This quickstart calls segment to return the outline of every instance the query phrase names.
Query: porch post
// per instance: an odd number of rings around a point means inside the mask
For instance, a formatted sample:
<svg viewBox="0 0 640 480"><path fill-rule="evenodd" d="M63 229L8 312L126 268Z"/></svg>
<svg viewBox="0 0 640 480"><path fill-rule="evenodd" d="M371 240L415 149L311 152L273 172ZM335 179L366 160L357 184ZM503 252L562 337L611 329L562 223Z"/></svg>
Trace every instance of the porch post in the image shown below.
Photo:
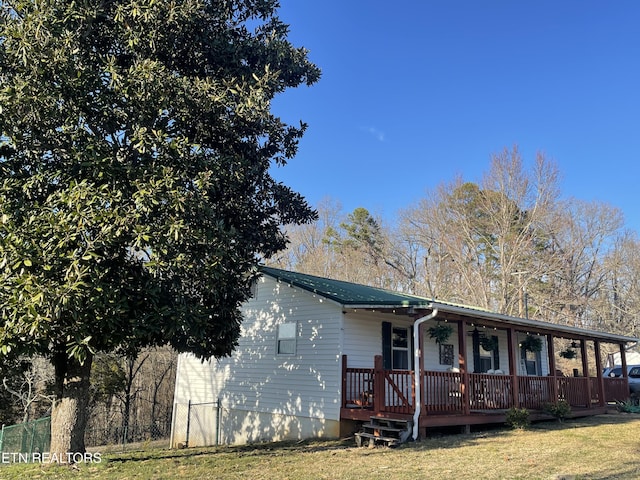
<svg viewBox="0 0 640 480"><path fill-rule="evenodd" d="M602 366L601 355L600 340L594 340L594 347L596 359L596 371L598 390L599 405L602 407L606 404L605 396L604 381L602 375Z"/></svg>
<svg viewBox="0 0 640 480"><path fill-rule="evenodd" d="M509 368L511 376L513 397L512 400L512 406L515 408L519 408L519 387L517 371L517 366L518 364L516 351L518 346L517 333L511 326L507 331L509 364Z"/></svg>
<svg viewBox="0 0 640 480"><path fill-rule="evenodd" d="M418 373L420 377L419 387L421 391L419 396L417 396L415 378L412 384L412 402L415 412L416 406L416 398L420 398L421 405L420 412L425 415L428 414L427 408L422 408L422 406L426 406L427 402L427 395L422 395L426 392L425 383L425 378L424 371L425 373L424 358L424 330L422 322L418 327L418 345L414 345L414 349L418 348L418 358L419 364ZM414 376L416 370L414 365Z"/></svg>
<svg viewBox="0 0 640 480"><path fill-rule="evenodd" d="M379 413L383 410L384 402L384 370L383 359L382 355L376 355L374 358L374 389L373 410L375 414Z"/></svg>
<svg viewBox="0 0 640 480"><path fill-rule="evenodd" d="M462 375L462 381L461 388L463 412L466 416L470 414L469 383L468 368L468 364L466 356L467 348L467 332L466 323L463 319L458 322L458 358L460 371Z"/></svg>
<svg viewBox="0 0 640 480"><path fill-rule="evenodd" d="M623 377L626 378L628 377L627 366L626 353L625 344L621 343L619 345L621 357L621 361L622 373Z"/></svg>
<svg viewBox="0 0 640 480"><path fill-rule="evenodd" d="M342 354L342 359L342 400L341 407L346 407L347 387L347 355Z"/></svg>
<svg viewBox="0 0 640 480"><path fill-rule="evenodd" d="M628 380L628 375L627 366L626 355L625 344L621 343L619 345L621 357L621 361L622 375L626 382L626 388L629 389Z"/></svg>
<svg viewBox="0 0 640 480"><path fill-rule="evenodd" d="M587 408L592 408L591 395L591 383L589 377L588 361L587 356L586 346L586 342L583 338L580 341L582 364L583 376L586 377L586 386L587 404Z"/></svg>
<svg viewBox="0 0 640 480"><path fill-rule="evenodd" d="M555 356L555 349L553 339L554 339L553 334L547 334L547 339L548 353L550 373L552 377L552 390L551 395L553 399L553 404L557 403L558 399L558 391L557 378Z"/></svg>

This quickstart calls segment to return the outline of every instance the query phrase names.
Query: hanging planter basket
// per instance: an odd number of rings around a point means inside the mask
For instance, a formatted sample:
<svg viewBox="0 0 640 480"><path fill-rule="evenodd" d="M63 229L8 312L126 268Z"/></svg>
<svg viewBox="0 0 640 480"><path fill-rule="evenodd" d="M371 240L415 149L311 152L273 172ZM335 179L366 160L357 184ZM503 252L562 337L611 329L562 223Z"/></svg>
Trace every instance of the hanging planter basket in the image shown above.
<svg viewBox="0 0 640 480"><path fill-rule="evenodd" d="M436 343L441 344L445 343L453 332L453 328L451 326L438 323L438 324L431 327L427 330L428 334L429 334L430 338L434 339Z"/></svg>
<svg viewBox="0 0 640 480"><path fill-rule="evenodd" d="M482 335L479 340L480 344L484 350L490 352L496 350L498 346L498 339L495 337Z"/></svg>
<svg viewBox="0 0 640 480"><path fill-rule="evenodd" d="M527 337L523 340L521 344L522 348L528 351L533 352L541 352L543 343L541 337L531 335L527 335Z"/></svg>
<svg viewBox="0 0 640 480"><path fill-rule="evenodd" d="M567 359L575 359L577 356L577 351L573 349L569 348L565 350L564 350L559 353L560 357Z"/></svg>

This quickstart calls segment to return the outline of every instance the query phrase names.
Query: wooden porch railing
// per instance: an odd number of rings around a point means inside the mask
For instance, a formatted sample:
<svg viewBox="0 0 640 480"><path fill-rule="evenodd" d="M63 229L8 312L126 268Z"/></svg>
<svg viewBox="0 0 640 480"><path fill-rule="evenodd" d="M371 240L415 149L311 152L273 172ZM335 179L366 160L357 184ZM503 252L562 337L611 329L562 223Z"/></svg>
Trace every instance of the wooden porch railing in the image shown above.
<svg viewBox="0 0 640 480"><path fill-rule="evenodd" d="M589 407L591 404L591 398L587 395L589 378L583 377L558 377L558 399L566 401L571 407Z"/></svg>
<svg viewBox="0 0 640 480"><path fill-rule="evenodd" d="M468 374L468 391L466 396L464 390L464 377L463 373L447 372L425 371L421 384L422 388L423 409L428 414L447 414L464 413L467 401L469 411L478 410L505 410L514 406L513 389L513 377L509 375ZM381 368L343 368L343 406L347 408L367 409L377 413L388 413L413 414L415 401L413 372L405 370L385 370ZM519 406L532 410L543 410L547 404L559 400L565 400L573 407L588 408L594 404L599 404L598 377L564 377L522 376L516 377ZM627 378L604 378L604 395L606 401L624 400L629 397Z"/></svg>
<svg viewBox="0 0 640 480"><path fill-rule="evenodd" d="M463 379L461 373L447 372L425 371L422 383L422 396L427 413L457 413L463 411Z"/></svg>
<svg viewBox="0 0 640 480"><path fill-rule="evenodd" d="M373 409L374 389L374 368L344 368L343 377L343 405L347 407Z"/></svg>
<svg viewBox="0 0 640 480"><path fill-rule="evenodd" d="M474 410L507 409L512 406L512 377L505 375L481 374L469 374L469 386L470 408Z"/></svg>
<svg viewBox="0 0 640 480"><path fill-rule="evenodd" d="M385 370L378 364L375 369L343 367L343 406L347 408L353 408L373 410L379 412L406 414L413 413L415 400L413 376L413 372L405 370Z"/></svg>
<svg viewBox="0 0 640 480"><path fill-rule="evenodd" d="M382 392L376 391L381 400L380 405L381 411L392 413L406 414L410 414L414 412L414 403L415 399L414 390L414 376L412 371L400 370L382 370Z"/></svg>
<svg viewBox="0 0 640 480"><path fill-rule="evenodd" d="M353 368L344 368L343 385L343 406L350 408L366 409L392 413L413 413L414 398L413 387L413 372L401 370L382 370L377 377L375 369ZM425 372L422 384L422 395L424 408L430 413L454 413L463 411L462 377L461 373L439 372ZM479 391L481 382L477 381L476 391ZM479 394L474 397L476 402L480 400ZM503 376L500 381L511 378ZM374 378L381 378L380 382L374 381Z"/></svg>
<svg viewBox="0 0 640 480"><path fill-rule="evenodd" d="M605 402L624 401L629 400L630 394L628 379L623 377L616 377L614 378L608 377L603 378L604 385L605 397Z"/></svg>
<svg viewBox="0 0 640 480"><path fill-rule="evenodd" d="M530 376L518 377L518 386L519 404L520 408L526 408L532 410L540 410L544 409L545 405L552 402L553 377Z"/></svg>

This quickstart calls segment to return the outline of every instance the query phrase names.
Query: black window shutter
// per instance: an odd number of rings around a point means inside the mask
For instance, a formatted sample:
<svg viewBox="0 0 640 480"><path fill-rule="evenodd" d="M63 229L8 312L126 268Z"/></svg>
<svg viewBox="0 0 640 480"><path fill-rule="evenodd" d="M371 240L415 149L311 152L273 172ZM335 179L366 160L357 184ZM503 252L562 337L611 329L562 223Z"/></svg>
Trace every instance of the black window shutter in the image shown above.
<svg viewBox="0 0 640 480"><path fill-rule="evenodd" d="M480 344L479 339L480 335L476 327L472 334L472 346L474 366L474 373L482 373L481 367L480 352Z"/></svg>
<svg viewBox="0 0 640 480"><path fill-rule="evenodd" d="M387 370L392 370L392 324L389 322L382 322L382 346L383 368Z"/></svg>

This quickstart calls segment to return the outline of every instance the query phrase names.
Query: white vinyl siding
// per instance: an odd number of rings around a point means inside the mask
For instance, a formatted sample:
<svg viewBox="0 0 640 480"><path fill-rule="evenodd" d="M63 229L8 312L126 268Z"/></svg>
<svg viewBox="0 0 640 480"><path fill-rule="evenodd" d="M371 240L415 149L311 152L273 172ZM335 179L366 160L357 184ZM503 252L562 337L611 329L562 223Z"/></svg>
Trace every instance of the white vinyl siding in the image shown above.
<svg viewBox="0 0 640 480"><path fill-rule="evenodd" d="M344 320L344 352L347 356L347 366L353 368L373 368L375 355L382 355L382 322L391 322L392 328L408 328L408 342L411 346L411 338L413 334L412 323L396 315L360 311L346 313ZM411 363L411 354L409 351L409 366Z"/></svg>
<svg viewBox="0 0 640 480"><path fill-rule="evenodd" d="M353 368L374 368L374 355L382 355L381 319L372 318L371 313L362 312L364 313L349 313L345 315L344 324L344 352L347 356L347 366Z"/></svg>
<svg viewBox="0 0 640 480"><path fill-rule="evenodd" d="M244 320L238 346L232 356L198 366L192 356L182 355L176 388L176 403L185 403L190 399L194 401L214 401L219 398L223 407L247 411L293 415L312 418L339 419L341 378L340 360L341 330L341 308L329 301L264 275L258 282L256 296L243 307ZM295 355L277 354L279 325L295 323L296 335Z"/></svg>
<svg viewBox="0 0 640 480"><path fill-rule="evenodd" d="M459 351L458 346L458 326L456 322L447 322L446 325L451 327L453 330L449 338L445 343L453 345L453 365L440 365L440 349L435 340L429 337L428 331L429 327L436 325L436 320L423 323L424 336L423 334L424 345L423 349L424 363L425 370L432 371L445 371L452 367L459 368L459 360L458 355Z"/></svg>

